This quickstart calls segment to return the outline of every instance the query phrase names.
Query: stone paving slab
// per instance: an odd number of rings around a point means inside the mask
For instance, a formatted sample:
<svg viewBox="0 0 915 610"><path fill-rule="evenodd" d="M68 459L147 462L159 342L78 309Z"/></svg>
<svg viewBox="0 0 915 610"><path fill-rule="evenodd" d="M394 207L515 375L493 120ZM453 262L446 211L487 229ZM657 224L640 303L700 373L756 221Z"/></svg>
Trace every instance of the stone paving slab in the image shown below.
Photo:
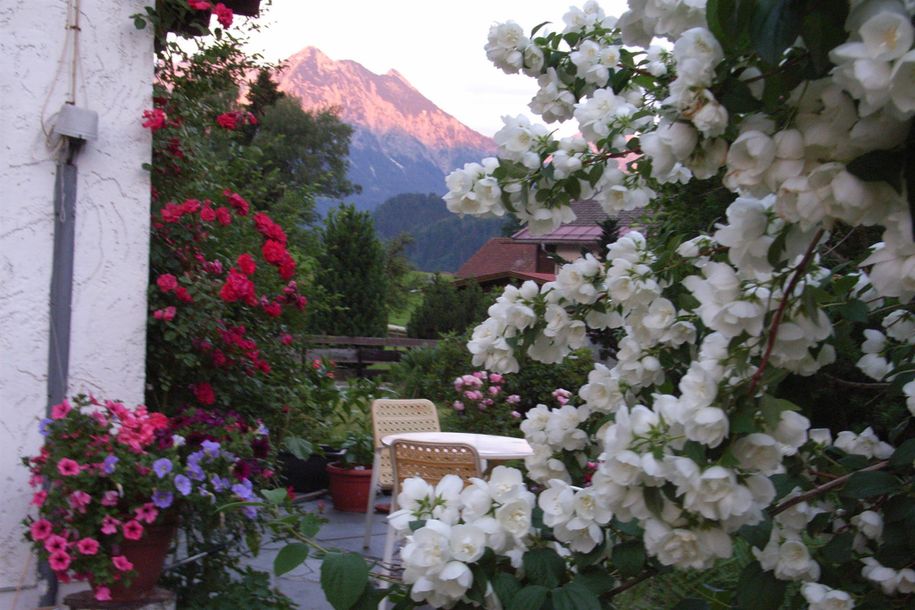
<svg viewBox="0 0 915 610"><path fill-rule="evenodd" d="M362 549L365 517L365 513L348 513L335 510L328 496L299 504L305 512L317 512L327 519L327 523L323 524L316 538L325 547L357 552L372 560L382 558L386 529L386 514L374 514L371 540L369 549ZM245 562L253 567L270 573L273 585L293 600L298 606L299 610L332 610L332 606L327 601L320 585L320 560L311 558L295 569L279 577L273 576L273 561L282 544L273 542L265 544L257 557ZM387 501L382 496L378 501Z"/></svg>

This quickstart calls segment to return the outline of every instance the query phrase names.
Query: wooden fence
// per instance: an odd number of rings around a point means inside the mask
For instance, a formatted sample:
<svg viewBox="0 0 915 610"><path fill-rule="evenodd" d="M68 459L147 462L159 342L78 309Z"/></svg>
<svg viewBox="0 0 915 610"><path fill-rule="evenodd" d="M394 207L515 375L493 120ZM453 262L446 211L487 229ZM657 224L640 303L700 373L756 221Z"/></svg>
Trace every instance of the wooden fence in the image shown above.
<svg viewBox="0 0 915 610"><path fill-rule="evenodd" d="M371 377L374 372L367 368L373 364L398 362L407 348L436 346L437 340L396 337L356 337L313 335L303 338L306 345L305 358L309 361L316 359L325 358L337 364L342 373L350 371L357 377Z"/></svg>

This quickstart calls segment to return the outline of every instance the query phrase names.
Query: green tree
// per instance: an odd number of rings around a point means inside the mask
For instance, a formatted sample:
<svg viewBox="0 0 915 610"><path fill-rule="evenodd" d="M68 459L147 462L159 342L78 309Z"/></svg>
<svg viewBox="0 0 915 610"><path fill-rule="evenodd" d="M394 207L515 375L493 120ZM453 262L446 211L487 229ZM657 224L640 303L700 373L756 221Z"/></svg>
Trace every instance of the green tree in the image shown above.
<svg viewBox="0 0 915 610"><path fill-rule="evenodd" d="M424 291L423 302L412 315L407 327L408 336L412 337L436 339L447 333L462 333L470 326L484 319L489 301L477 283L471 282L460 289L456 288L453 283L436 274Z"/></svg>
<svg viewBox="0 0 915 610"><path fill-rule="evenodd" d="M263 67L258 72L257 78L250 84L247 99L248 103L247 108L258 120L262 119L265 111L287 95L279 90L277 83L271 79L271 72L269 68Z"/></svg>
<svg viewBox="0 0 915 610"><path fill-rule="evenodd" d="M361 187L354 185L347 179L349 144L353 128L340 120L337 110L332 108L309 112L304 111L299 100L285 95L272 105L265 107L253 143L263 150L263 160L266 170L276 169L289 184L310 187L316 195L337 198L361 191Z"/></svg>
<svg viewBox="0 0 915 610"><path fill-rule="evenodd" d="M311 310L311 326L315 331L323 334L353 336L385 336L387 327L385 252L383 246L376 236L373 222L369 213L356 211L355 206L344 204L328 214L322 234L322 250L318 257L317 284L327 296L333 299L333 305L316 307Z"/></svg>
<svg viewBox="0 0 915 610"><path fill-rule="evenodd" d="M401 233L391 239L384 242L385 256L385 275L388 287L386 295L387 309L392 312L403 311L408 304L410 292L416 289L417 280L414 273L414 266L407 257L405 252L413 242L413 237L406 233Z"/></svg>

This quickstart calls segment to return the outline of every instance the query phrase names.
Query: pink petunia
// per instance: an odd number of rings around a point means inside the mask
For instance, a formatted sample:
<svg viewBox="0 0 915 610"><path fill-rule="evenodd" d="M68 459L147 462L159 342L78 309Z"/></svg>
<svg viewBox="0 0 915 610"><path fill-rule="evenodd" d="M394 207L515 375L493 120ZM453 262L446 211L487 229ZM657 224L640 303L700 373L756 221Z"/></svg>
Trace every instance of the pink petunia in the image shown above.
<svg viewBox="0 0 915 610"><path fill-rule="evenodd" d="M95 539L86 537L80 540L76 543L76 547L79 553L83 555L95 555L99 549L99 543Z"/></svg>
<svg viewBox="0 0 915 610"><path fill-rule="evenodd" d="M130 540L138 540L142 537L144 530L143 526L136 520L131 520L122 525L122 529L124 537Z"/></svg>
<svg viewBox="0 0 915 610"><path fill-rule="evenodd" d="M31 501L31 504L39 507L43 505L47 498L47 491L42 490L35 493Z"/></svg>
<svg viewBox="0 0 915 610"><path fill-rule="evenodd" d="M119 497L118 492L113 490L109 490L104 493L101 501L99 502L104 506L116 506L119 501Z"/></svg>
<svg viewBox="0 0 915 610"><path fill-rule="evenodd" d="M149 502L140 507L135 509L137 520L150 524L156 520L158 513L158 511L153 504Z"/></svg>
<svg viewBox="0 0 915 610"><path fill-rule="evenodd" d="M64 551L54 551L49 556L48 561L51 568L56 571L63 571L68 569L71 562L71 558L69 554Z"/></svg>
<svg viewBox="0 0 915 610"><path fill-rule="evenodd" d="M41 519L34 522L30 525L30 530L33 540L38 541L47 539L51 534L53 530L52 525L47 519Z"/></svg>
<svg viewBox="0 0 915 610"><path fill-rule="evenodd" d="M111 535L116 533L119 525L120 525L120 521L114 518L109 515L105 515L103 519L101 528L100 529L101 532L106 535Z"/></svg>
<svg viewBox="0 0 915 610"><path fill-rule="evenodd" d="M86 513L86 508L91 502L91 497L88 493L78 490L71 493L68 498L68 503L71 508L81 513Z"/></svg>
<svg viewBox="0 0 915 610"><path fill-rule="evenodd" d="M51 419L57 420L65 418L72 409L68 401L65 399L60 403L51 407Z"/></svg>
<svg viewBox="0 0 915 610"><path fill-rule="evenodd" d="M61 536L53 534L46 538L44 545L45 549L48 553L65 552L68 547L68 543L66 539Z"/></svg>
<svg viewBox="0 0 915 610"><path fill-rule="evenodd" d="M98 601L111 601L111 593L109 588L104 586L100 586L95 589L94 597Z"/></svg>
<svg viewBox="0 0 915 610"><path fill-rule="evenodd" d="M133 569L133 564L124 555L112 556L112 562L116 569L120 571L128 571Z"/></svg>
<svg viewBox="0 0 915 610"><path fill-rule="evenodd" d="M62 458L57 465L58 472L63 476L75 476L80 474L80 465L75 461L69 458Z"/></svg>

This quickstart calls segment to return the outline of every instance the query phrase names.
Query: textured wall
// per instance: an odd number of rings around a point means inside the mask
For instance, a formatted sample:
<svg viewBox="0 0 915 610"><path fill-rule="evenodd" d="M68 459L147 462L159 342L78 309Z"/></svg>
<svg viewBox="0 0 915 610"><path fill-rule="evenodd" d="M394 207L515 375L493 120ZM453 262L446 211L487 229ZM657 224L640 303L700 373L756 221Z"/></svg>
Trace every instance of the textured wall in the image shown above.
<svg viewBox="0 0 915 610"><path fill-rule="evenodd" d="M56 113L69 94L72 54L65 43L67 0L1 0L0 5L0 341L0 550L0 607L10 607L11 588L34 584L35 564L21 538L20 520L25 516L30 495L26 470L19 465L20 456L36 453L40 440L36 426L46 407L50 277L52 256L55 155L44 134L53 126ZM69 393L90 392L135 403L142 402L143 390L148 234L149 180L141 165L150 159L150 136L140 127L142 111L150 106L153 59L151 33L134 29L130 16L152 0L80 0L81 27L76 104L99 112L99 138L88 143L76 159L79 171ZM24 592L18 608L34 607L35 589Z"/></svg>

